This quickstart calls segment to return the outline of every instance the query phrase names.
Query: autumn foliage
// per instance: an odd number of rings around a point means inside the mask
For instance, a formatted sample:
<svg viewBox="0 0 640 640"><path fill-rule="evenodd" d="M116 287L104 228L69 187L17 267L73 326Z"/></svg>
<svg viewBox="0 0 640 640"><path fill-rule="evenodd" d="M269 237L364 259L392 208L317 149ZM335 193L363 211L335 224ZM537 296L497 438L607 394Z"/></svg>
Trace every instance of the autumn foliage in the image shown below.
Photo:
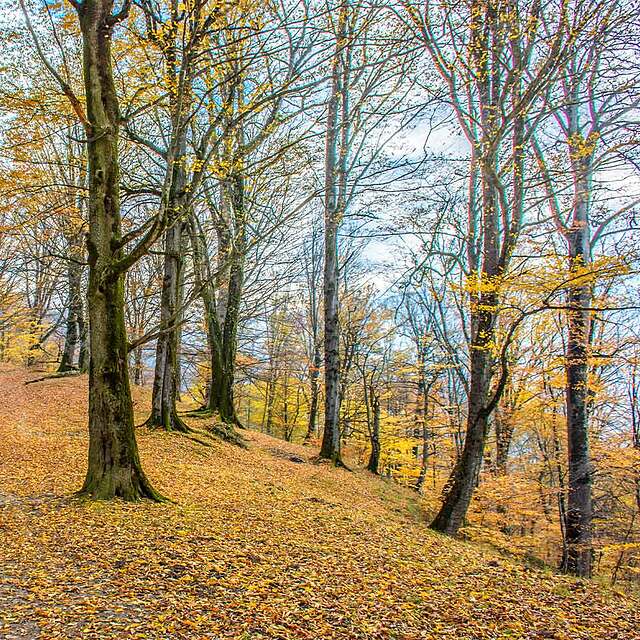
<svg viewBox="0 0 640 640"><path fill-rule="evenodd" d="M161 505L87 502L72 497L84 474L86 447L86 379L61 379L24 386L34 375L23 370L4 367L0 377L5 401L0 408L1 555L3 567L1 637L82 638L263 638L410 639L580 638L606 637L627 640L638 637L636 600L620 591L570 579L514 561L488 546L455 541L427 530L418 497L411 491L362 471L350 472L312 463L309 449L253 432L247 434L248 450L206 439L206 445L187 437L138 430L141 454L155 486L176 502ZM137 393L135 407L140 418L147 412L148 394Z"/></svg>

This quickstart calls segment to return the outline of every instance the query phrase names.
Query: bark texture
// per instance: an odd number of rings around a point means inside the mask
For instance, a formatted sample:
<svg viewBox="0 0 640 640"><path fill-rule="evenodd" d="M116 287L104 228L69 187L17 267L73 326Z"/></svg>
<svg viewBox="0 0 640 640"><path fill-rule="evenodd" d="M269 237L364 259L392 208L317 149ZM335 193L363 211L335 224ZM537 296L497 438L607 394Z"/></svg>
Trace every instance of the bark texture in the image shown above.
<svg viewBox="0 0 640 640"><path fill-rule="evenodd" d="M89 258L89 280L88 293L90 321L89 414L89 450L88 469L81 493L97 499L120 497L130 501L145 498L162 499L148 481L141 467L135 435L133 410L129 384L127 342L124 309L124 270L117 265L122 258L119 194L119 159L118 154L119 120L118 101L112 73L111 50L112 29L119 17L112 14L113 2L109 0L85 0L78 10L83 40L83 64L87 113L89 196L88 202L89 224L88 252Z"/></svg>
<svg viewBox="0 0 640 640"><path fill-rule="evenodd" d="M372 419L372 423L370 439L371 449L370 455L367 466L367 470L376 475L379 473L381 447L380 438L380 398L375 389L371 388L370 395Z"/></svg>
<svg viewBox="0 0 640 640"><path fill-rule="evenodd" d="M151 414L146 424L152 428L161 428L168 431L188 432L189 428L178 415L176 407L179 389L179 362L180 331L179 327L183 294L183 222L179 221L166 231L165 236L164 276L161 297L161 313L160 322L161 332L157 342Z"/></svg>
<svg viewBox="0 0 640 640"><path fill-rule="evenodd" d="M341 437L339 420L341 388L340 381L340 342L338 278L339 274L338 255L338 227L344 211L344 190L346 151L344 114L349 111L346 103L347 85L344 81L342 49L346 34L347 8L345 3L340 9L336 48L332 65L331 91L328 103L325 154L325 191L324 198L325 232L323 292L324 302L324 336L325 402L324 431L319 456L341 465Z"/></svg>
<svg viewBox="0 0 640 640"><path fill-rule="evenodd" d="M580 279L580 275L590 263L590 232L588 222L590 186L590 158L573 151L575 176L573 223L566 236L569 250L569 268L570 284L568 294L566 365L567 384L566 391L568 462L568 493L566 519L566 555L563 568L566 572L583 577L591 577L593 556L592 539L592 470L589 449L588 404L588 354L590 342L590 327L591 285Z"/></svg>

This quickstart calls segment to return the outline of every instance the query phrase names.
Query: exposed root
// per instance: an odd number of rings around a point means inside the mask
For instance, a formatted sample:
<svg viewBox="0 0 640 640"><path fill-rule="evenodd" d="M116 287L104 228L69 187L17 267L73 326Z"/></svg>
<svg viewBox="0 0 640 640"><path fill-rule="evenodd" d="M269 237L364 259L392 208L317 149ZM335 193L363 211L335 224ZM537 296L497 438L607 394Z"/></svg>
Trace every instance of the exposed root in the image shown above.
<svg viewBox="0 0 640 640"><path fill-rule="evenodd" d="M173 410L167 420L163 420L166 416L160 419L155 419L153 412L146 421L139 425L137 425L137 428L145 427L151 430L163 430L167 432L175 432L183 434L187 434L195 431L178 415L177 411Z"/></svg>
<svg viewBox="0 0 640 640"><path fill-rule="evenodd" d="M184 413L184 415L190 418L201 419L217 418L222 423L231 425L239 429L246 429L235 413L229 418L223 419L218 412L204 406Z"/></svg>
<svg viewBox="0 0 640 640"><path fill-rule="evenodd" d="M247 441L239 434L237 432L232 424L221 422L214 422L214 423L206 427L208 433L226 442L228 442L244 449L248 448Z"/></svg>
<svg viewBox="0 0 640 640"><path fill-rule="evenodd" d="M310 462L317 464L330 464L335 467L350 472L353 470L347 466L342 460L341 458L330 459L317 455L310 459Z"/></svg>
<svg viewBox="0 0 640 640"><path fill-rule="evenodd" d="M67 371L57 372L35 379L25 381L25 385L31 384L48 380L53 379L71 377L77 376L82 374L83 372L77 369Z"/></svg>
<svg viewBox="0 0 640 640"><path fill-rule="evenodd" d="M91 500L112 500L116 498L120 498L128 502L139 502L143 500L147 500L158 503L173 502L154 489L142 471L135 471L128 475L114 470L99 477L87 475L84 485L75 495L80 498Z"/></svg>
<svg viewBox="0 0 640 640"><path fill-rule="evenodd" d="M188 417L198 419L205 419L210 418L214 415L212 411L206 407L201 407L184 413Z"/></svg>

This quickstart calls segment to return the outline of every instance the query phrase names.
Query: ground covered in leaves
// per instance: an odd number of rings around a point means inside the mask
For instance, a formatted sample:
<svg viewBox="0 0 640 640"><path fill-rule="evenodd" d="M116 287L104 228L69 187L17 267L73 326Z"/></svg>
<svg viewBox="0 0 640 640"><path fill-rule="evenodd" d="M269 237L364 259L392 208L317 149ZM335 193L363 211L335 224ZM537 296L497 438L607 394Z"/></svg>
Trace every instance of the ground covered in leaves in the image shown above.
<svg viewBox="0 0 640 640"><path fill-rule="evenodd" d="M310 462L314 451L249 431L247 450L217 441L208 447L183 436L138 430L143 465L156 487L176 504L89 503L73 498L83 479L87 445L86 420L86 378L64 378L24 385L39 374L7 369L0 371L0 638L299 639L337 638L406 639L640 639L638 601L620 592L528 568L485 549L429 532L411 493L363 472L349 472ZM145 418L145 398L137 397L140 422Z"/></svg>

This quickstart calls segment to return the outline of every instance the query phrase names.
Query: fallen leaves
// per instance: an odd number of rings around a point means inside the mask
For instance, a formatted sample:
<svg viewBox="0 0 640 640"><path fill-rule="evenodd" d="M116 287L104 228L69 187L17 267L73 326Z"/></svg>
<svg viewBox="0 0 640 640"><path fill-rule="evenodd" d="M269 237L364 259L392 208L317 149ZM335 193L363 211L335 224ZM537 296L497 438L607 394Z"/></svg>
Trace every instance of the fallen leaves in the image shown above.
<svg viewBox="0 0 640 640"><path fill-rule="evenodd" d="M52 380L24 387L24 371L0 372L3 404L0 410L0 556L2 560L0 630L1 638L244 639L385 639L419 640L544 639L638 638L637 601L590 583L582 583L514 563L487 549L433 534L405 508L413 494L382 480L308 463L312 450L279 442L258 433L248 433L249 451L219 442L208 448L181 436L138 430L143 465L157 488L177 504L89 503L71 497L82 481L86 456L85 378ZM139 418L144 418L145 394L138 398Z"/></svg>

